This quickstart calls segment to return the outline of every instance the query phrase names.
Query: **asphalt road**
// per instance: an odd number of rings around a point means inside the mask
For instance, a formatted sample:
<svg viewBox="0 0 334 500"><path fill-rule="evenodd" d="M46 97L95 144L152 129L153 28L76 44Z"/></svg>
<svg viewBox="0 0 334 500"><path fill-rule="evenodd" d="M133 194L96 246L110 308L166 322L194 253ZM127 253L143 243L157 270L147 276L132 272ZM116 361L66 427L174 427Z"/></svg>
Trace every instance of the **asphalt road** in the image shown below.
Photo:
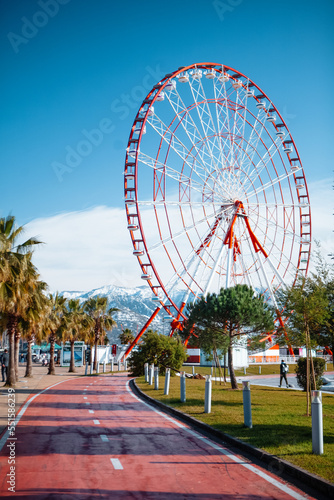
<svg viewBox="0 0 334 500"><path fill-rule="evenodd" d="M262 376L256 376L246 377L248 376L241 377L237 377L238 381L246 380L250 380L251 384L254 385L276 387L278 387L280 378L279 375L271 376L273 375L264 375ZM287 378L288 380L290 390L291 389L302 390L297 383L296 374L288 374ZM331 391L326 391L326 387L324 385L321 392L334 394L334 386ZM330 374L331 375L326 375L326 378L334 382L334 375ZM282 388L286 388L286 385L283 380Z"/></svg>
<svg viewBox="0 0 334 500"><path fill-rule="evenodd" d="M302 499L311 498L251 461L208 439L184 424L156 410L136 397L129 388L127 374L121 373L113 375L77 378L61 382L37 395L21 409L18 416L19 420L11 436L7 433L0 439L0 498L49 499L71 499L84 500L102 498L120 500L124 499L167 500L219 500Z"/></svg>

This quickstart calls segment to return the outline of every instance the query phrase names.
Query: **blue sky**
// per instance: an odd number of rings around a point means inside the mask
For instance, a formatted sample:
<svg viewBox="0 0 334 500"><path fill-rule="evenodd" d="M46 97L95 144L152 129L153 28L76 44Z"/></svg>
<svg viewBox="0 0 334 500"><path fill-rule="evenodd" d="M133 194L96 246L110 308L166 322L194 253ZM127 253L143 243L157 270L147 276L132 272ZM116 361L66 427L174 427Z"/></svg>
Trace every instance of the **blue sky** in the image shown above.
<svg viewBox="0 0 334 500"><path fill-rule="evenodd" d="M0 4L0 46L3 71L1 80L0 157L2 186L0 204L0 215L14 214L19 224L27 224L27 232L35 231L46 244L36 255L37 265L52 288L88 289L110 283L133 285L136 280L126 279L127 272L141 274L133 257L124 214L123 181L125 150L131 126L143 95L162 77L180 66L207 61L225 64L247 75L263 89L283 115L297 145L308 181L314 218L323 221L315 235L324 241L325 251L332 250L333 208L331 185L333 177L333 91L334 5L332 1L291 1L269 2L264 0L184 1L153 2L90 0L2 0ZM104 131L85 154L73 156L83 139L103 123ZM80 220L81 233L73 247L66 243L73 233L69 228L78 216ZM58 164L65 164L70 153L72 160L70 170L60 173ZM116 249L113 216L117 222L119 243ZM103 249L103 255L95 254L94 246ZM92 266L87 271L87 258ZM117 255L121 247L122 260ZM79 254L82 260L78 268Z"/></svg>

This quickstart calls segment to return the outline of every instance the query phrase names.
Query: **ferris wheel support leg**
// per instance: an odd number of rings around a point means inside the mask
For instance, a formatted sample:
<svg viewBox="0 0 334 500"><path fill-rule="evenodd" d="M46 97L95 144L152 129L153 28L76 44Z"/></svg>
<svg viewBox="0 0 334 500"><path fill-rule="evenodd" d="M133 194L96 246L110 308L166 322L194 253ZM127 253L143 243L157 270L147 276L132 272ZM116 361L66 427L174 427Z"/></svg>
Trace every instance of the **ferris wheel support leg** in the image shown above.
<svg viewBox="0 0 334 500"><path fill-rule="evenodd" d="M230 281L232 262L233 252L233 248L229 248L228 251L227 267L226 278L226 285L225 287L226 289L230 287Z"/></svg>
<svg viewBox="0 0 334 500"><path fill-rule="evenodd" d="M138 342L141 337L145 332L149 326L152 322L159 312L161 308L161 306L159 307L157 307L149 319L145 324L144 326L138 334L135 339L132 343L127 349L124 355L124 359L128 358L127 357Z"/></svg>
<svg viewBox="0 0 334 500"><path fill-rule="evenodd" d="M216 260L215 265L212 270L210 275L209 280L205 288L203 296L204 294L204 297L207 293L210 287L214 276L216 272L218 266L221 260L224 249L224 245L223 244L218 257Z"/></svg>

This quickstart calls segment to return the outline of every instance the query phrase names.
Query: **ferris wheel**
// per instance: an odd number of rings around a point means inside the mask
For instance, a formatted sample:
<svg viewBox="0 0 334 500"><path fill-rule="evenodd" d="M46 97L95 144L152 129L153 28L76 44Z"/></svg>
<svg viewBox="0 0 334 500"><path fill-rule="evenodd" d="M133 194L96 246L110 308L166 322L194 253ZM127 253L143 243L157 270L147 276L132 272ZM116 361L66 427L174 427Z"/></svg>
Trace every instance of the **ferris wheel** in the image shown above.
<svg viewBox="0 0 334 500"><path fill-rule="evenodd" d="M126 153L124 180L126 215L134 253L141 269L141 277L152 288L152 298L157 304L156 310L136 340L162 308L173 329L185 318L185 305L210 292L218 292L223 288L245 283L276 305L275 293L284 283L293 284L300 275L305 276L309 267L311 236L311 215L308 191L302 164L294 141L283 118L269 98L251 79L230 67L212 63L200 63L180 68L167 75L153 87L139 108L131 130Z"/></svg>

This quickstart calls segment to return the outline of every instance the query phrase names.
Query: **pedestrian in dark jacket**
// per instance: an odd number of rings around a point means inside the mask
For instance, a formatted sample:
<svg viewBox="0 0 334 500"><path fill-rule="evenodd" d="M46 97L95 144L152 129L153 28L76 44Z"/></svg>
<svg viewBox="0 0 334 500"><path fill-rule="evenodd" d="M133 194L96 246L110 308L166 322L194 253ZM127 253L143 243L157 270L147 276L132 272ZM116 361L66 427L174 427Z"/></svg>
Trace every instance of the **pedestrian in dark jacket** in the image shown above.
<svg viewBox="0 0 334 500"><path fill-rule="evenodd" d="M282 359L280 366L280 382L279 387L281 387L283 379L284 379L285 382L288 389L289 385L287 379L287 374L289 369L287 364Z"/></svg>
<svg viewBox="0 0 334 500"><path fill-rule="evenodd" d="M2 380L4 383L7 379L8 370L9 362L9 356L8 351L6 348L2 356L1 365L2 376Z"/></svg>

